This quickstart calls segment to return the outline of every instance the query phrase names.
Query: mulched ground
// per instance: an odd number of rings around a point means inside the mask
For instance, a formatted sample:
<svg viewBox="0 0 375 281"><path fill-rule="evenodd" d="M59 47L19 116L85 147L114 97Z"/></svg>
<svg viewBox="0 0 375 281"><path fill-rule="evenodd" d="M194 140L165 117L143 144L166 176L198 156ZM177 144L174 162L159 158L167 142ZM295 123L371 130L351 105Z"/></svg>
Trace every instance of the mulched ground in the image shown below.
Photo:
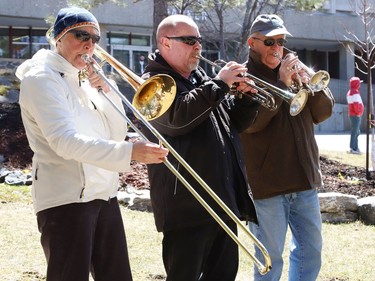
<svg viewBox="0 0 375 281"><path fill-rule="evenodd" d="M18 104L0 103L0 153L5 159L3 165L10 169L17 169L30 168L31 164L32 152L28 145L20 115L20 110ZM319 192L337 192L354 195L360 198L371 196L375 196L375 174L372 174L370 180L366 180L366 172L365 168L350 166L321 156L321 167L325 186ZM121 189L130 186L136 189L149 189L146 166L135 162L132 165L132 172L125 174L121 174Z"/></svg>

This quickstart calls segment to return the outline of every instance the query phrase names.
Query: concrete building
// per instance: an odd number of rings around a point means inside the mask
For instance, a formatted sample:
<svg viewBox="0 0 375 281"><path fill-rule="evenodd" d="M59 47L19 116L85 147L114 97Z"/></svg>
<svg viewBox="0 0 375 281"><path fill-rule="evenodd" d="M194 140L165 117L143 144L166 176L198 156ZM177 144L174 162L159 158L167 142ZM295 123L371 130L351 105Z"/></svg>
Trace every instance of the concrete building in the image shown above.
<svg viewBox="0 0 375 281"><path fill-rule="evenodd" d="M347 115L346 96L349 78L355 75L366 81L366 77L362 74L355 70L355 58L345 49L344 44L354 47L354 44L347 39L349 30L361 40L365 39L364 27L359 16L354 12L358 4L351 0L327 0L323 8L318 12L299 12L289 9L284 9L281 15L293 37L288 37L288 48L297 52L301 61L317 70L322 69L327 70L331 76L329 87L335 95L336 103L334 116L316 128L317 132L340 132L349 130L349 121ZM92 10L93 14L97 17L101 27L101 46L106 48L108 52L140 76L140 67L139 60L142 56L147 57L148 53L152 52L153 12L153 0L142 0L135 3L131 0L124 0L126 7L120 7L113 4L109 1ZM67 6L67 0L0 0L0 58L27 59L40 48L48 48L49 44L46 40L45 35L50 25L46 21L47 17L53 19L60 8ZM239 33L239 27L242 23L241 16L241 10L236 10L226 17L226 33ZM212 57L218 56L218 51L203 42L204 53L208 54ZM361 89L363 101L367 104L367 86L364 82ZM375 8L375 0L370 0L371 5ZM196 22L201 23L199 16ZM361 128L365 127L365 119Z"/></svg>

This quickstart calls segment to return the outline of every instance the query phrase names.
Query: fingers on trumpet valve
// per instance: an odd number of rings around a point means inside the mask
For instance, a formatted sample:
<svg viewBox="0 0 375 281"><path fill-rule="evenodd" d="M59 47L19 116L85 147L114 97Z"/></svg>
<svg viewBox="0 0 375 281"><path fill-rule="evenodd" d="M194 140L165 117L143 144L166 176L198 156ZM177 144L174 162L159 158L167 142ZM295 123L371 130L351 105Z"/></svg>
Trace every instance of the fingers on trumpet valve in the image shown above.
<svg viewBox="0 0 375 281"><path fill-rule="evenodd" d="M255 94L258 93L258 88L260 87L257 87L254 81L245 74L243 74L243 81L239 82L236 88L237 91L244 93L251 93Z"/></svg>
<svg viewBox="0 0 375 281"><path fill-rule="evenodd" d="M227 63L222 67L217 75L218 78L223 81L230 87L235 83L239 83L245 81L245 79L242 74L246 72L247 68L240 64L232 61L231 61Z"/></svg>

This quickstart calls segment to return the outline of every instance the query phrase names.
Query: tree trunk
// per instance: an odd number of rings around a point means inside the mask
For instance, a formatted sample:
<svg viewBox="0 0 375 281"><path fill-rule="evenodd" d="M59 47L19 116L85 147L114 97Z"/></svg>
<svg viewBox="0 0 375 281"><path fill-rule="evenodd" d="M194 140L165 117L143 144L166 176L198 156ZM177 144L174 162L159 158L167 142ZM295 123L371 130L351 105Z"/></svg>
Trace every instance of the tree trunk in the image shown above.
<svg viewBox="0 0 375 281"><path fill-rule="evenodd" d="M154 5L153 24L153 29L152 42L152 46L153 52L157 47L156 34L157 28L159 24L164 18L168 16L168 10L167 12L168 5L167 0L154 0Z"/></svg>

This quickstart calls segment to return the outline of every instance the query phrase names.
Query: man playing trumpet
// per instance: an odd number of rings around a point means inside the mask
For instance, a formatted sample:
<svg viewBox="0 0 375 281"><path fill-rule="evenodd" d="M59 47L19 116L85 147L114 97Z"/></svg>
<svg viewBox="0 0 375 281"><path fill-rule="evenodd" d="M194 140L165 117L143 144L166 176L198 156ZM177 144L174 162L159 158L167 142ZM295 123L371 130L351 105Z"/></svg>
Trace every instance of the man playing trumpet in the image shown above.
<svg viewBox="0 0 375 281"><path fill-rule="evenodd" d="M324 121L332 115L334 100L329 88L325 89L310 96L303 110L296 116L289 115L289 105L279 97L275 97L277 108L274 112L260 106L258 115L255 121L241 136L241 140L244 150L248 177L252 189L259 221L259 226L250 222L250 229L267 249L271 257L273 268L266 276L260 276L258 272L254 269L254 280L280 280L283 266L282 256L288 225L291 230L292 236L290 251L289 281L316 281L321 265L322 238L321 231L321 219L317 188L323 184L320 169L318 148L314 136L314 125ZM284 59L284 47L287 35L291 35L286 28L281 18L276 15L260 15L255 20L252 25L248 42L250 48L247 66L249 73L282 89L292 88L295 83L295 76L299 75L307 82L306 74L295 72L300 70L297 65L299 61L297 56L290 56ZM261 258L258 248L255 256Z"/></svg>
<svg viewBox="0 0 375 281"><path fill-rule="evenodd" d="M243 157L238 133L251 124L257 112L259 105L246 96L241 99L228 94L233 83L239 82L238 90L245 92L251 91L252 87L245 83L248 79L239 75L247 70L243 65L233 62L228 62L214 79L209 78L199 65L199 58L202 48L202 40L197 24L189 17L182 15L173 15L164 19L159 25L157 32L158 51L150 55L143 79L158 74L168 74L176 80L177 93L172 105L165 114L151 122L184 159L213 190L239 219L257 222L255 211L251 196L251 192L247 180ZM148 169L151 188L151 198L157 230L163 232L163 259L168 281L196 281L200 280L213 281L221 280L235 281L238 267L238 247L230 237L201 205L186 188L163 164L159 165L148 165ZM237 226L191 176L183 166L170 156L170 160L184 177L221 218L233 232L237 234Z"/></svg>

